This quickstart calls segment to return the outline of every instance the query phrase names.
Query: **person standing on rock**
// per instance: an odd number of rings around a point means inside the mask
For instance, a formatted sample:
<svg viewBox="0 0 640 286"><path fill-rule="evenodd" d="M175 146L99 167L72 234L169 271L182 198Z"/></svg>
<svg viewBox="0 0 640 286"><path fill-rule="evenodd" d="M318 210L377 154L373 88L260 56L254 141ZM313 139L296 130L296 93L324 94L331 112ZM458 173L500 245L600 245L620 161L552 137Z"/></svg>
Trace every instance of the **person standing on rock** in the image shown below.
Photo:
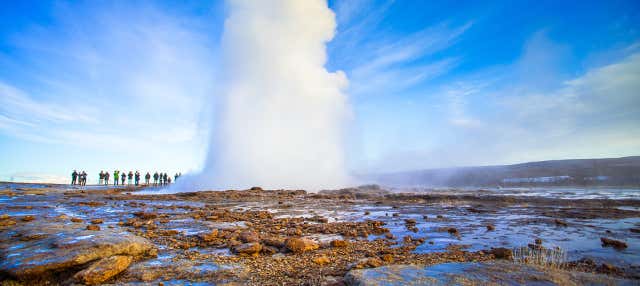
<svg viewBox="0 0 640 286"><path fill-rule="evenodd" d="M101 170L99 174L99 185L102 185L103 184L104 176L104 172Z"/></svg>
<svg viewBox="0 0 640 286"><path fill-rule="evenodd" d="M86 185L87 173L84 171L82 171L81 176L81 185L84 186Z"/></svg>
<svg viewBox="0 0 640 286"><path fill-rule="evenodd" d="M114 170L114 186L117 186L119 183L119 170Z"/></svg>
<svg viewBox="0 0 640 286"><path fill-rule="evenodd" d="M163 179L162 179L164 183L165 186L167 183L167 179L168 177L166 171L163 175Z"/></svg>
<svg viewBox="0 0 640 286"><path fill-rule="evenodd" d="M125 171L124 170L121 174L121 185L123 185L124 187L126 178L127 175Z"/></svg>
<svg viewBox="0 0 640 286"><path fill-rule="evenodd" d="M174 176L174 182L176 182L178 177L179 177L178 173L177 172Z"/></svg>
<svg viewBox="0 0 640 286"><path fill-rule="evenodd" d="M140 181L140 175L139 171L136 171L135 174L135 186L138 186Z"/></svg>
<svg viewBox="0 0 640 286"><path fill-rule="evenodd" d="M158 184L158 179L159 177L158 172L155 172L153 176L154 180L154 186L157 186Z"/></svg>
<svg viewBox="0 0 640 286"><path fill-rule="evenodd" d="M145 176L145 185L149 186L147 185L149 185L151 176L149 172L147 172Z"/></svg>
<svg viewBox="0 0 640 286"><path fill-rule="evenodd" d="M129 171L128 176L128 185L131 185L133 180L133 172L131 171Z"/></svg>
<svg viewBox="0 0 640 286"><path fill-rule="evenodd" d="M72 180L71 184L74 185L76 185L76 183L78 176L78 172L74 169L71 175L72 176Z"/></svg>
<svg viewBox="0 0 640 286"><path fill-rule="evenodd" d="M104 175L104 185L108 185L109 183L110 175L108 171L106 171Z"/></svg>

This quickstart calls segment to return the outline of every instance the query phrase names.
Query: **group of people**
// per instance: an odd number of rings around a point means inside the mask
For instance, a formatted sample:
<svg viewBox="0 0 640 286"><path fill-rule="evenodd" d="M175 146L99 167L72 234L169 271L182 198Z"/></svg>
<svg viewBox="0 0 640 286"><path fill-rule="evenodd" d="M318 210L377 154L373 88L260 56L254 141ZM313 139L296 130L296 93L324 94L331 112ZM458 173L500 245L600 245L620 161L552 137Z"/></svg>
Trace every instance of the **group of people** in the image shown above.
<svg viewBox="0 0 640 286"><path fill-rule="evenodd" d="M71 184L74 185L79 185L83 186L86 185L87 173L84 171L79 172L75 170L72 173L72 180Z"/></svg>
<svg viewBox="0 0 640 286"><path fill-rule="evenodd" d="M113 173L113 186L124 185L128 178L128 185L140 186L141 174L139 171L134 172L130 171L129 172L116 170ZM156 172L153 174L153 186L160 186L167 185L172 183L172 177L165 173L160 173ZM72 185L86 185L87 174L85 171L79 172L75 170L71 173L72 179ZM111 174L107 171L100 171L99 176L99 185L108 185L111 177ZM145 185L150 185L150 181L152 176L148 171L144 177L145 181ZM181 176L181 173L176 173L173 177L173 183Z"/></svg>

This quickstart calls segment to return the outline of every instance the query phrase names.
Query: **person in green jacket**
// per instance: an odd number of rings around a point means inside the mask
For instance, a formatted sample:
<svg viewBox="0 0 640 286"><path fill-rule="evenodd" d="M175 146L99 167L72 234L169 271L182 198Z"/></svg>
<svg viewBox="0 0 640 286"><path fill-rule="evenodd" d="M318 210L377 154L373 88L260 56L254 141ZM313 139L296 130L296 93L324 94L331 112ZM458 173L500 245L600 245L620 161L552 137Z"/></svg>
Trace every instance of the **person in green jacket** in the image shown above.
<svg viewBox="0 0 640 286"><path fill-rule="evenodd" d="M119 170L115 170L114 173L114 186L118 185L119 183L119 172L120 174Z"/></svg>

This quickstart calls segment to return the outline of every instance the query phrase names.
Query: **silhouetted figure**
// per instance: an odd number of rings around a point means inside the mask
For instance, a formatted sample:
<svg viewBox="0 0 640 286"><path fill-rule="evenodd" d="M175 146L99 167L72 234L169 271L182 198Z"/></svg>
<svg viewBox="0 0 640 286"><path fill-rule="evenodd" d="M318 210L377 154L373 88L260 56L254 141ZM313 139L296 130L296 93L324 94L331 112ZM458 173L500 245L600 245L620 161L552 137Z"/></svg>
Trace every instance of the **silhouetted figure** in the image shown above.
<svg viewBox="0 0 640 286"><path fill-rule="evenodd" d="M81 185L84 186L86 185L87 175L88 174L84 171L82 171L81 176Z"/></svg>
<svg viewBox="0 0 640 286"><path fill-rule="evenodd" d="M165 186L167 184L167 180L168 178L167 173L164 173L163 175L163 179L162 179L164 183Z"/></svg>
<svg viewBox="0 0 640 286"><path fill-rule="evenodd" d="M133 180L133 172L131 171L129 171L128 176L128 185L131 185Z"/></svg>
<svg viewBox="0 0 640 286"><path fill-rule="evenodd" d="M71 184L74 185L76 185L77 180L78 176L78 172L75 170L73 170L72 175L71 173L72 179Z"/></svg>
<svg viewBox="0 0 640 286"><path fill-rule="evenodd" d="M104 185L108 185L109 183L110 175L108 171L106 173L105 171L104 178Z"/></svg>
<svg viewBox="0 0 640 286"><path fill-rule="evenodd" d="M149 186L147 185L149 185L151 176L149 172L147 172L145 176L145 185Z"/></svg>
<svg viewBox="0 0 640 286"><path fill-rule="evenodd" d="M178 180L177 179L179 176L177 172L174 176L174 182Z"/></svg>
<svg viewBox="0 0 640 286"><path fill-rule="evenodd" d="M117 186L119 183L119 178L120 180L119 176L120 174L119 170L115 170L114 173L114 186Z"/></svg>
<svg viewBox="0 0 640 286"><path fill-rule="evenodd" d="M104 176L104 172L101 170L99 174L99 183L100 185L103 184Z"/></svg>
<svg viewBox="0 0 640 286"><path fill-rule="evenodd" d="M136 171L135 174L135 185L138 186L140 181L140 175L139 171Z"/></svg>
<svg viewBox="0 0 640 286"><path fill-rule="evenodd" d="M125 186L123 185L125 185L126 176L126 172L123 171L121 174L121 185Z"/></svg>
<svg viewBox="0 0 640 286"><path fill-rule="evenodd" d="M153 176L154 180L154 186L158 186L158 182L159 176L158 172L155 172Z"/></svg>
<svg viewBox="0 0 640 286"><path fill-rule="evenodd" d="M168 177L168 184L171 184L172 181L171 177Z"/></svg>

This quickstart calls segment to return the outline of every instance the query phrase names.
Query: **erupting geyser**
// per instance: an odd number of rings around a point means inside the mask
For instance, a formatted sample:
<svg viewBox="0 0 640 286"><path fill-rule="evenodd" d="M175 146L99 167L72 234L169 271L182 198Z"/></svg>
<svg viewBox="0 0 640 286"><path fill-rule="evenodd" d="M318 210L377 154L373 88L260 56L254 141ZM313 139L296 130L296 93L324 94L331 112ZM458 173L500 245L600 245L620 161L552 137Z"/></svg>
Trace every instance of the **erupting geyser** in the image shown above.
<svg viewBox="0 0 640 286"><path fill-rule="evenodd" d="M328 72L324 66L327 60L326 45L332 38L336 28L335 16L324 0L275 0L267 1L229 1L230 13L226 21L222 41L223 53L224 97L219 104L207 161L199 178L194 178L200 186L223 188L244 188L256 185L271 188L301 188L313 190L321 188L344 187L349 181L345 166L343 134L350 110L346 94L342 92L348 83L344 72Z"/></svg>

